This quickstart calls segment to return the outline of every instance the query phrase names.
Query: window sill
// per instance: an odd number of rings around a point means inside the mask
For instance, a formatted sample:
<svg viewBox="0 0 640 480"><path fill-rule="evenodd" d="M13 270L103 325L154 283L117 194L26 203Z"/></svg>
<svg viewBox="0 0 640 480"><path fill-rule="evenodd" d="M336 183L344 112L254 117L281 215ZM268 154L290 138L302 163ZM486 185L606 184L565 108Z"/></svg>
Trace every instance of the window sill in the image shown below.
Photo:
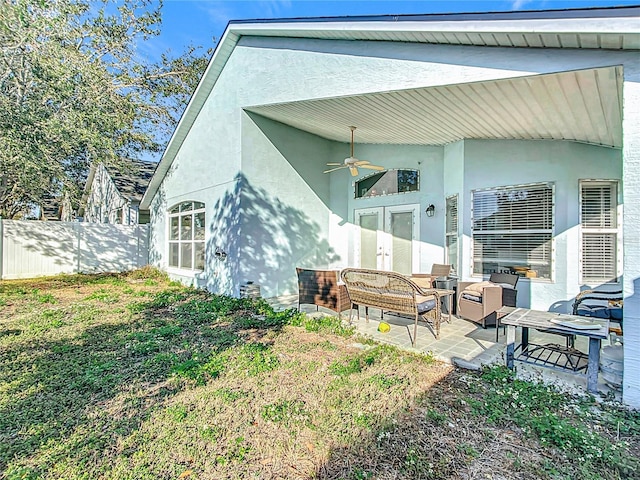
<svg viewBox="0 0 640 480"><path fill-rule="evenodd" d="M186 277L195 277L199 274L203 273L203 270L185 269L174 267L167 267L167 273L181 276Z"/></svg>

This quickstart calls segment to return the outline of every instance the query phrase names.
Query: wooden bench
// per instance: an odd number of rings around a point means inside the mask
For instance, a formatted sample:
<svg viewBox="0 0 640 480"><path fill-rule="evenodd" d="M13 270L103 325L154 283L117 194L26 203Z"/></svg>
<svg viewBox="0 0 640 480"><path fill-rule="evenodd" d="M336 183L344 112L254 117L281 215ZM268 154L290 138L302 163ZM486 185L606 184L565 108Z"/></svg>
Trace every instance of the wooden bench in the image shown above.
<svg viewBox="0 0 640 480"><path fill-rule="evenodd" d="M412 338L412 346L415 346L418 319L428 320L426 315L430 313L433 333L435 337L439 339L440 325L440 299L438 293L431 289L423 289L406 276L393 272L365 269L347 268L340 273L350 299L351 305L349 322L352 318L353 308L357 308L359 317L359 305L365 306L366 319L368 323L368 307L378 308L383 312L388 311L400 314L411 315L414 319L414 330Z"/></svg>

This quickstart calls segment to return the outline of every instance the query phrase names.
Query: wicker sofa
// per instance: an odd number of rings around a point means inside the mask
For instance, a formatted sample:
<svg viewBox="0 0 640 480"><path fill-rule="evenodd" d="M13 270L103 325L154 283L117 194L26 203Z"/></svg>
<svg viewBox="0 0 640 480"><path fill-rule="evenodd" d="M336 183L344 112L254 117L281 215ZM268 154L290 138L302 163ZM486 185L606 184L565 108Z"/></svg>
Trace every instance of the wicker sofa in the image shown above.
<svg viewBox="0 0 640 480"><path fill-rule="evenodd" d="M351 306L349 319L351 322L353 309L357 309L359 319L359 306L365 306L366 321L368 321L368 307L378 308L383 312L391 312L410 315L414 318L414 328L411 345L415 346L417 331L418 319L427 320L427 313L431 316L432 329L435 337L439 339L440 325L440 299L436 291L425 291L407 277L394 272L352 268L347 268L340 273L350 298Z"/></svg>
<svg viewBox="0 0 640 480"><path fill-rule="evenodd" d="M307 304L316 305L317 310L322 307L335 311L341 318L341 312L349 308L350 304L349 299L345 285L341 283L338 270L324 270L296 268L298 280L298 311L302 304Z"/></svg>

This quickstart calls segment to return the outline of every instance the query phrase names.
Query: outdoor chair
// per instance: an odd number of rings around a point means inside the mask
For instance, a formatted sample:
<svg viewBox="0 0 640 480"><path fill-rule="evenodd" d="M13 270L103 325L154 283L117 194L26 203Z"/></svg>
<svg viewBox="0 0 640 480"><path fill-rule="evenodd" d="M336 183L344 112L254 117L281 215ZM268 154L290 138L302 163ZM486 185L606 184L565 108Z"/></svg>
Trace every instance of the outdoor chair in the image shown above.
<svg viewBox="0 0 640 480"><path fill-rule="evenodd" d="M302 304L307 304L316 305L316 309L323 307L337 312L341 319L341 312L349 308L350 302L345 285L340 281L339 270L323 270L296 268L298 280L298 311Z"/></svg>
<svg viewBox="0 0 640 480"><path fill-rule="evenodd" d="M410 276L416 278L430 278L431 283L431 287L434 287L436 279L440 277L449 277L451 270L451 265L439 264L433 264L430 273L415 273Z"/></svg>
<svg viewBox="0 0 640 480"><path fill-rule="evenodd" d="M458 316L465 319L481 324L483 328L494 325L498 327L497 311L504 306L516 307L517 294L516 285L520 276L514 274L500 273L495 273L490 276L489 281L475 282L458 282Z"/></svg>
<svg viewBox="0 0 640 480"><path fill-rule="evenodd" d="M610 319L610 325L609 332L619 336L623 336L623 292L620 290L615 290L608 291L601 289L591 289L580 292L575 298L572 307L572 314L587 317L606 319Z"/></svg>

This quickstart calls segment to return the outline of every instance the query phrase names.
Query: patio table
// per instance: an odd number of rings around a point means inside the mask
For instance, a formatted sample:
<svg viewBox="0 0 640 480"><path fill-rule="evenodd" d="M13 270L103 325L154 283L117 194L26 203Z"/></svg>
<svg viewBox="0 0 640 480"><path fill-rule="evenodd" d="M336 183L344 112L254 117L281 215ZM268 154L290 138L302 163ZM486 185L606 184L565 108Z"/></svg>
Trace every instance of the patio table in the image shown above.
<svg viewBox="0 0 640 480"><path fill-rule="evenodd" d="M430 292L437 292L440 298L444 300L446 298L448 302L448 318L447 322L451 324L452 316L452 312L453 298L455 294L455 290L433 288L431 279L428 277L422 277L410 276L409 278L416 284L421 288L423 294L426 296L430 294Z"/></svg>
<svg viewBox="0 0 640 480"><path fill-rule="evenodd" d="M597 393L597 386L600 354L601 340L607 338L609 329L609 320L592 318L588 320L598 324L598 328L583 329L578 327L579 322L585 322L585 317L519 308L516 308L501 319L501 323L507 326L507 335L506 364L508 368L513 369L515 360L526 363L558 369L575 373L585 369L585 365L580 365L581 361L587 360L586 370L587 384L587 391L591 393ZM538 345L529 343L529 328L548 333L566 336L583 336L588 337L589 341L588 355L572 348L564 348L554 345ZM516 347L515 340L516 326L522 328L521 344ZM567 359L564 366L560 365L560 357ZM563 326L553 322L562 321ZM548 354L547 358L542 358L542 354ZM516 350L520 350L520 354L516 356Z"/></svg>

